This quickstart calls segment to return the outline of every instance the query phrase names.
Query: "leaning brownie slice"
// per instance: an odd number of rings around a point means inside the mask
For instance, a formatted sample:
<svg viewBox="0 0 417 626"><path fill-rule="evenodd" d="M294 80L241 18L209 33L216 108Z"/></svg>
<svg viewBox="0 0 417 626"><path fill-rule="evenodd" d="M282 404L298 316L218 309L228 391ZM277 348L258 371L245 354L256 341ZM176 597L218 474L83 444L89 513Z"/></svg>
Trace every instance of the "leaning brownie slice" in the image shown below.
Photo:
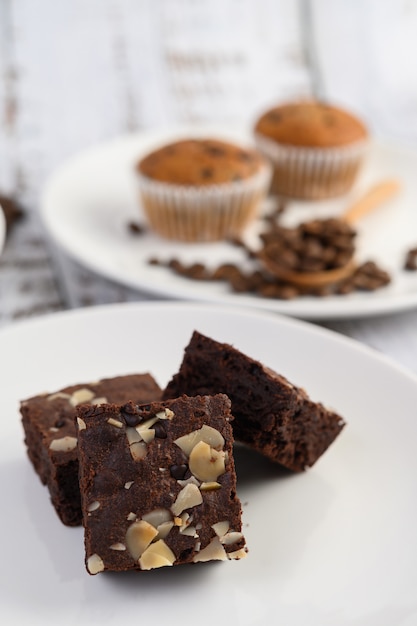
<svg viewBox="0 0 417 626"><path fill-rule="evenodd" d="M140 402L147 402L160 399L161 389L149 373L115 377L97 382L70 386L54 393L38 395L21 402L20 408L28 455L41 480L49 489L51 500L62 523L72 526L80 525L82 520L78 479L78 462L77 441L74 420L77 404L86 402L94 404L101 402L112 402L121 403L133 400Z"/></svg>
<svg viewBox="0 0 417 626"><path fill-rule="evenodd" d="M339 415L310 399L304 390L290 383L287 379L255 360L245 355L230 345L218 342L195 331L185 351L183 360L178 373L172 378L163 394L164 399L185 395L224 393L231 399L234 418L233 427L235 439L248 444L271 459L294 471L301 471L314 464L339 434L345 423Z"/></svg>
<svg viewBox="0 0 417 626"><path fill-rule="evenodd" d="M77 422L79 443L80 486L85 534L86 566L90 575L103 571L148 570L165 566L214 560L239 559L246 555L245 543L241 530L241 506L236 493L236 478L232 450L233 439L231 426L230 401L224 394L211 397L183 397L170 401L139 406L131 402L125 405L105 404L93 407L83 405L78 408Z"/></svg>

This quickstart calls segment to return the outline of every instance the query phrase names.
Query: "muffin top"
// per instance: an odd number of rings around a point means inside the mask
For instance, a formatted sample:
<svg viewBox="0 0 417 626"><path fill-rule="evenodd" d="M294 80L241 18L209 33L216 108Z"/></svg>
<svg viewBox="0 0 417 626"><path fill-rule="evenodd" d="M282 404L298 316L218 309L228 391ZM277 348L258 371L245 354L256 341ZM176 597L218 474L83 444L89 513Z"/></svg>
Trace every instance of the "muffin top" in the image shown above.
<svg viewBox="0 0 417 626"><path fill-rule="evenodd" d="M368 133L364 124L356 117L343 109L320 102L310 101L296 103L289 103L278 106L266 112L260 117L255 126L255 132L268 137L282 144L307 147L333 147L344 146L367 138Z"/></svg>
<svg viewBox="0 0 417 626"><path fill-rule="evenodd" d="M141 174L153 180L180 185L208 185L234 182L246 179L257 173L265 162L263 157L255 150L245 148L214 139L185 139L164 146L148 154L137 163L136 170Z"/></svg>

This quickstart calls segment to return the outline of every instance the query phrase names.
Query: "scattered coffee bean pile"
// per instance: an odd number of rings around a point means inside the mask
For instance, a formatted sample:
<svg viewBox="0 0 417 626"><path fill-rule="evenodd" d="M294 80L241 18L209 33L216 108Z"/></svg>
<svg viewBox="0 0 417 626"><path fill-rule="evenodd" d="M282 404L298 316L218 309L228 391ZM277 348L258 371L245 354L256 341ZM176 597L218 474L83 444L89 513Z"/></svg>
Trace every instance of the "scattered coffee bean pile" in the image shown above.
<svg viewBox="0 0 417 626"><path fill-rule="evenodd" d="M294 228L286 228L275 224L266 232L260 235L263 246L262 251L264 256L269 258L284 270L300 272L313 272L324 271L343 267L350 262L354 255L356 231L351 228L347 223L337 219L305 221Z"/></svg>
<svg viewBox="0 0 417 626"><path fill-rule="evenodd" d="M289 300L303 295L325 296L333 294L346 294L356 291L373 291L387 285L391 280L389 274L370 260L355 268L349 276L338 282L318 287L302 287L294 285L271 274L259 259L260 253L266 253L288 270L315 272L342 267L353 258L355 248L354 244L356 233L351 227L337 219L317 220L301 223L297 228L284 228L277 222L282 212L282 207L265 218L267 228L260 236L261 248L257 252L249 248L241 241L234 239L229 244L242 247L253 267L248 271L244 271L237 264L225 263L212 270L202 263L186 264L175 258L165 262L154 258L149 260L149 264L165 266L178 275L194 280L207 281L220 280L225 281L234 293L251 293L260 297Z"/></svg>

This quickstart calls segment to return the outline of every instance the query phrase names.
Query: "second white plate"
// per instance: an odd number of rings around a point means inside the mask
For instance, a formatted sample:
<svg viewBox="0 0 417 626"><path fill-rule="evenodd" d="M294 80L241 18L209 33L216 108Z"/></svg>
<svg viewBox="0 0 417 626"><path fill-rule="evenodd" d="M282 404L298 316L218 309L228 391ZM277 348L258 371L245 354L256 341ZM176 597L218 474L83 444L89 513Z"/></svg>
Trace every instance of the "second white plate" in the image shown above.
<svg viewBox="0 0 417 626"><path fill-rule="evenodd" d="M250 138L241 131L210 127L201 129L179 128L166 131L136 134L94 147L67 162L50 179L46 185L41 204L41 211L45 225L55 240L74 258L93 271L127 286L160 296L253 307L311 319L346 318L393 312L417 306L417 272L406 272L402 269L406 252L409 248L417 246L417 180L415 176L417 152L390 144L375 142L365 169L356 187L347 198L314 203L292 203L288 215L290 221L337 214L345 209L348 203L376 182L386 177L399 179L402 185L401 196L362 220L359 226L358 256L363 260L373 259L390 272L393 279L391 285L373 293L360 293L322 298L302 297L289 301L261 298L253 295L232 293L224 283L192 281L171 273L168 269L149 265L148 260L155 256L165 260L175 257L187 262L201 261L212 267L226 261L244 263L244 251L225 243L191 245L168 242L151 233L135 236L128 229L129 222L142 220L133 173L134 162L153 147L182 136L214 134L232 140L249 142ZM255 224L247 234L251 239L259 225Z"/></svg>
<svg viewBox="0 0 417 626"><path fill-rule="evenodd" d="M149 624L181 626L189 622L204 626L228 624L235 626L411 626L417 624L417 489L416 421L417 381L368 348L309 324L271 314L191 303L160 303L123 305L78 310L11 325L0 332L0 379L2 383L2 417L0 433L1 550L0 587L0 612L2 624L26 626L73 626ZM83 530L62 525L49 501L48 492L34 472L26 455L18 409L20 400L37 393L107 376L150 371L163 387L180 366L183 350L195 329L220 341L228 342L287 376L293 383L303 386L313 398L334 407L347 421L346 427L317 463L304 474L290 474L243 447L236 447L237 489L243 505L243 528L250 551L244 561L166 568L152 572L88 575L84 566Z"/></svg>

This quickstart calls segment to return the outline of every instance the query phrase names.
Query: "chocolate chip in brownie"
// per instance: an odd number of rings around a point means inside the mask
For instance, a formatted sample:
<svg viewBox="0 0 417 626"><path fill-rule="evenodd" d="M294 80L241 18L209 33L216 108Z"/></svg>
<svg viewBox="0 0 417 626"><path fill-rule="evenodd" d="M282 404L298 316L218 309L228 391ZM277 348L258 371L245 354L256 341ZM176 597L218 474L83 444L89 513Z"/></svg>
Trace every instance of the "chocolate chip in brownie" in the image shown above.
<svg viewBox="0 0 417 626"><path fill-rule="evenodd" d="M170 466L170 472L171 476L177 480L183 480L185 477L187 473L188 469L188 465L186 464L174 464Z"/></svg>

